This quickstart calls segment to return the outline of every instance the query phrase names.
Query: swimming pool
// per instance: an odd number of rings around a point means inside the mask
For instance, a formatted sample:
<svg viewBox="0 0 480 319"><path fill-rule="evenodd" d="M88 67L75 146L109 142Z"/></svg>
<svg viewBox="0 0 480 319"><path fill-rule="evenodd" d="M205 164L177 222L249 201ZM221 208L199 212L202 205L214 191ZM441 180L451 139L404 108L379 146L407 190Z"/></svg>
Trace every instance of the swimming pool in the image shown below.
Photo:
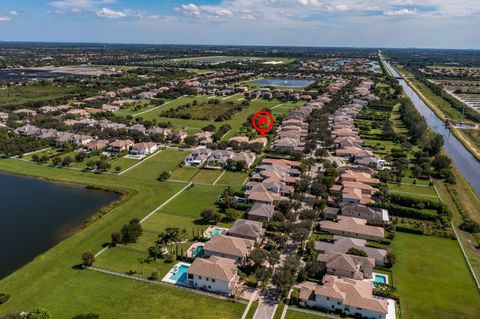
<svg viewBox="0 0 480 319"><path fill-rule="evenodd" d="M191 265L183 264L175 265L171 272L172 272L168 279L172 280L170 281L175 281L176 284L181 284L186 283L187 279L187 271L190 266Z"/></svg>
<svg viewBox="0 0 480 319"><path fill-rule="evenodd" d="M203 246L198 246L195 248L194 249L192 253L192 257L202 256L203 254Z"/></svg>
<svg viewBox="0 0 480 319"><path fill-rule="evenodd" d="M224 233L225 231L225 229L220 228L216 228L212 230L211 233L211 237L213 237L215 235L220 235Z"/></svg>
<svg viewBox="0 0 480 319"><path fill-rule="evenodd" d="M374 277L374 282L383 283L383 284L387 284L387 276L385 275L379 274L375 274Z"/></svg>

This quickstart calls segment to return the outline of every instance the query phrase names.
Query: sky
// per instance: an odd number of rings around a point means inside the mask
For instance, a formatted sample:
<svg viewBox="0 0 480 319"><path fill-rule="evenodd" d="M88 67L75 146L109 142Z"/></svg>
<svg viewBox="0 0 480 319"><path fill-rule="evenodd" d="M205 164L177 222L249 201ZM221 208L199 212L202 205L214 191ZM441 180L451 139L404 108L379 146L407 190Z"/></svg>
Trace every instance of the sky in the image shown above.
<svg viewBox="0 0 480 319"><path fill-rule="evenodd" d="M453 48L480 49L480 0L263 0L50 0L0 0L0 41L102 42L111 43L190 44L312 46Z"/></svg>

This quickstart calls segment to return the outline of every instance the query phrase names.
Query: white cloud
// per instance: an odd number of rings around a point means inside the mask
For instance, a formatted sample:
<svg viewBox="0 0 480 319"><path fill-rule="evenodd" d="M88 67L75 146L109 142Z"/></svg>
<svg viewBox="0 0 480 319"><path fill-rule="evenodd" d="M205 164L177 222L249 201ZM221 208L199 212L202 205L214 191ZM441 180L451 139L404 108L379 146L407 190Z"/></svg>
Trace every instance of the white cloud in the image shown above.
<svg viewBox="0 0 480 319"><path fill-rule="evenodd" d="M184 4L178 9L176 10L186 15L191 16L199 16L201 15L201 11L199 7L196 5L192 3L188 4Z"/></svg>
<svg viewBox="0 0 480 319"><path fill-rule="evenodd" d="M382 13L387 16L401 16L412 15L416 15L417 13L417 11L416 10L412 10L405 8L397 10L387 10Z"/></svg>
<svg viewBox="0 0 480 319"><path fill-rule="evenodd" d="M6 22L11 20L11 17L7 16L0 16L0 22Z"/></svg>
<svg viewBox="0 0 480 319"><path fill-rule="evenodd" d="M18 14L18 12L14 10L13 10L8 13L12 16L17 16Z"/></svg>
<svg viewBox="0 0 480 319"><path fill-rule="evenodd" d="M83 11L93 11L98 10L100 6L107 4L111 4L116 2L116 0L59 0L55 1L49 2L49 5L53 7L58 9L63 12L67 9L73 13L79 13Z"/></svg>
<svg viewBox="0 0 480 319"><path fill-rule="evenodd" d="M337 5L335 8L337 9L335 10L341 11L345 11L349 10L349 9L348 5L342 4Z"/></svg>
<svg viewBox="0 0 480 319"><path fill-rule="evenodd" d="M96 12L96 15L103 18L112 19L116 19L123 18L127 16L124 12L120 11L116 11L106 8L102 8L102 9Z"/></svg>
<svg viewBox="0 0 480 319"><path fill-rule="evenodd" d="M297 4L298 3L303 6L311 6L318 7L322 6L322 3L318 0L297 0Z"/></svg>

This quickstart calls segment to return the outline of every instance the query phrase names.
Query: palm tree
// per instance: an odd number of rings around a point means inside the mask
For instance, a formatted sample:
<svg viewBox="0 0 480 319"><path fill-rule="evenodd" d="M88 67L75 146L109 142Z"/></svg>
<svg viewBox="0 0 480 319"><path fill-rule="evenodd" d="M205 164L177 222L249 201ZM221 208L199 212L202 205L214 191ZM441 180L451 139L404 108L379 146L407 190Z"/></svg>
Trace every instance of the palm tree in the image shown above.
<svg viewBox="0 0 480 319"><path fill-rule="evenodd" d="M140 273L144 274L144 267L145 259L143 258L138 258L138 262L142 265L142 272Z"/></svg>

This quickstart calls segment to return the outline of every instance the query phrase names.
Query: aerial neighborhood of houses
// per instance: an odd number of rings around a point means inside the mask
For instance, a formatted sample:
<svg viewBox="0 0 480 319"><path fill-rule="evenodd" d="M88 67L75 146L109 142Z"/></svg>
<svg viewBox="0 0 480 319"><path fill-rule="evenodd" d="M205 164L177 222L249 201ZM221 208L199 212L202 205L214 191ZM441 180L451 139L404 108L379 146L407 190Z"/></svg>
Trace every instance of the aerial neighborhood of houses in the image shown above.
<svg viewBox="0 0 480 319"><path fill-rule="evenodd" d="M377 273L376 267L385 267L389 260L387 251L370 243L383 241L387 233L384 228L390 224L388 210L369 206L375 202L379 179L374 177L377 169L382 169L386 162L374 156L370 150L362 146L362 141L353 123L355 117L369 101L377 99L369 90L373 82L365 79L356 88L353 101L338 109L328 120L329 130L335 146L335 154L330 154L331 161L341 163L324 210L325 219L309 225L309 234L316 228L328 238L313 241L313 249L318 256L316 262L326 271L321 282L305 281L293 288L299 292L298 299L304 306L335 312L346 313L365 318L395 318L395 300L374 295L375 285L388 283L388 276L381 271ZM256 155L247 151L238 152L232 150L210 150L207 143L186 157L184 165L214 169L223 169L229 161L245 161L245 168L251 168L250 180L244 185L243 197L237 197L237 201L249 207L243 219L239 219L229 228L212 225L204 233L205 241L192 244L187 253L193 262L180 262L163 278L165 282L238 298L245 298L245 283L240 272L253 261L251 255L272 244L272 240L264 235L275 223L283 206L295 197L295 191L305 174L318 174L302 162L279 157L262 157L256 160ZM309 117L313 110L321 109L332 99L326 94L291 112L283 118L270 145L272 154L281 154L285 151L304 151L306 144L305 139L309 131ZM229 138L229 145L257 143L267 147L267 139L250 140L246 135ZM350 82L339 79L331 85L331 91L339 91ZM314 203L306 197L301 206L305 209L310 209ZM299 224L303 222L300 217L294 223ZM281 258L289 257L284 250ZM265 261L263 266L269 267L269 262ZM271 263L271 267L283 267ZM320 172L326 168L316 167ZM202 133L202 139L209 135ZM177 274L186 272L183 277Z"/></svg>
<svg viewBox="0 0 480 319"><path fill-rule="evenodd" d="M386 247L394 238L392 208L381 206L382 185L380 172L392 172L391 164L371 149L358 125L358 118L368 106L379 101L375 88L376 76L330 74L319 80L308 72L324 67L317 59L298 63L301 70L274 74L275 78L308 79L313 86L294 89L252 85L259 73L229 70L205 72L160 84L151 83L99 92L95 96L78 98L60 105L45 105L35 109L22 108L10 113L0 113L0 122L11 124L13 118L16 125L10 131L13 136L40 144L42 149L13 156L18 160L83 171L91 177L91 172L119 175L98 175L105 178L129 178L143 167L159 167L162 154L171 154L173 164L154 181L148 176L153 195L162 197L160 185L172 185L170 192L178 187L178 192L143 219L134 219L121 230L138 227L149 217L160 215L167 220L171 214L161 211L187 191L210 194L214 208L203 207L204 202L183 202L170 210L183 213L183 205L198 210L197 215L179 218L192 228L193 236L175 237L172 241L160 237L169 231L180 231L180 227L170 227L177 217L150 228L149 234L159 238L153 246L142 252L155 260L167 257L165 272L156 271L147 279L137 271L129 271L118 276L150 283L155 282L202 295L239 302L258 303L259 308L277 305L283 297L300 312L312 311L318 315L344 316L373 319L396 319L398 297L392 291L391 269L396 257ZM250 125L252 111L269 110L275 117L274 127L262 138ZM112 243L91 258L118 250L135 241L125 242L112 232ZM345 72L364 72L368 60L352 59L341 66ZM83 268L119 275L117 271L103 269L92 261ZM224 113L208 118L212 106ZM211 181L195 179L201 173L209 174ZM43 126L45 115L56 125ZM230 184L221 182L223 176L236 180ZM261 294L269 289L275 291L268 298ZM249 109L250 103L262 104ZM186 97L184 106L178 101ZM80 165L86 156L86 166ZM202 110L195 114L195 106Z"/></svg>

